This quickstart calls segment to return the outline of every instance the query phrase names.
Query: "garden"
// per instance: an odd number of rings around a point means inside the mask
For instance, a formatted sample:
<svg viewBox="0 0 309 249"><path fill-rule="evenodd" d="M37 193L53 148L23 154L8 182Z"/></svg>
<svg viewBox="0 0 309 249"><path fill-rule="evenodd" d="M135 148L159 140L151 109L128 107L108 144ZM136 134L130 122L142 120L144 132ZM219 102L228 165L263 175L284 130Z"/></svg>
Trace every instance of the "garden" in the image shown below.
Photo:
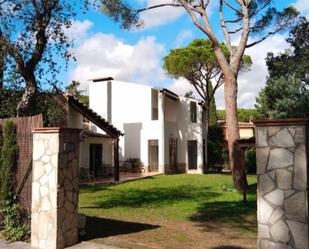
<svg viewBox="0 0 309 249"><path fill-rule="evenodd" d="M111 245L122 246L128 248L248 248L256 248L257 227L256 222L256 176L252 175L247 176L249 186L247 203L243 202L241 193L233 191L231 176L226 174L209 174L207 175L162 175L115 185L89 186L82 186L80 193L80 212L87 216L87 224L86 229L87 233L83 239Z"/></svg>

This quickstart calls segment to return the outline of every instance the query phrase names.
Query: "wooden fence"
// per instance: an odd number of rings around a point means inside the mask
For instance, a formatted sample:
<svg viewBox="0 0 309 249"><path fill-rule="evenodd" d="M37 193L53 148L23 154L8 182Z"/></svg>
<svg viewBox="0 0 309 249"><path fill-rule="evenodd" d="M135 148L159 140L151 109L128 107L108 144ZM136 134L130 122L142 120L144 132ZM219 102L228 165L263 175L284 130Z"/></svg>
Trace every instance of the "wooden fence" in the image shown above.
<svg viewBox="0 0 309 249"><path fill-rule="evenodd" d="M31 197L32 173L32 153L33 143L32 132L35 128L39 128L43 127L43 118L41 113L39 115L28 117L12 118L0 119L0 127L8 120L12 120L16 125L17 133L17 141L19 149L18 166L16 172L16 190L20 189L19 200L20 200L20 204L26 211L29 216L31 213Z"/></svg>

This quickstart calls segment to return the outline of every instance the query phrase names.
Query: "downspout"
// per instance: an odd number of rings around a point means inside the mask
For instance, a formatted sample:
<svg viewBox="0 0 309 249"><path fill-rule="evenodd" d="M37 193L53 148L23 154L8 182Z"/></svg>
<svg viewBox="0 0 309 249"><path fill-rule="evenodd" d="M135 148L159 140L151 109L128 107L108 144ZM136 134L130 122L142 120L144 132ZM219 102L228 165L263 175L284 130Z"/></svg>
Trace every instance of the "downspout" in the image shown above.
<svg viewBox="0 0 309 249"><path fill-rule="evenodd" d="M162 167L162 171L165 175L166 172L165 167L165 135L165 109L164 111L165 103L165 95L162 91L161 94L161 114L162 121L161 119L162 131L162 138L161 136L162 142L161 151L163 164Z"/></svg>

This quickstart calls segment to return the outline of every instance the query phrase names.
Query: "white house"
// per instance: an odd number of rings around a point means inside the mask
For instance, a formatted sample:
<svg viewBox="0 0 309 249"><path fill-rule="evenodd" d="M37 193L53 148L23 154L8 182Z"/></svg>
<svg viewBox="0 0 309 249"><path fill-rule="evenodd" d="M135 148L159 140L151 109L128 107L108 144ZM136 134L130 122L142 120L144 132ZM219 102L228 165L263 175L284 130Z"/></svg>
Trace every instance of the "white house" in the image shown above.
<svg viewBox="0 0 309 249"><path fill-rule="evenodd" d="M198 101L194 99L179 96L169 90L160 88L156 88L146 85L117 81L110 78L92 80L89 85L89 107L125 134L119 141L119 156L120 160L125 160L129 158L137 158L141 160L145 166L147 171L155 171L165 173L181 172L196 173L202 173L203 169L203 144L202 107ZM99 133L102 132L98 127L93 126L91 131Z"/></svg>

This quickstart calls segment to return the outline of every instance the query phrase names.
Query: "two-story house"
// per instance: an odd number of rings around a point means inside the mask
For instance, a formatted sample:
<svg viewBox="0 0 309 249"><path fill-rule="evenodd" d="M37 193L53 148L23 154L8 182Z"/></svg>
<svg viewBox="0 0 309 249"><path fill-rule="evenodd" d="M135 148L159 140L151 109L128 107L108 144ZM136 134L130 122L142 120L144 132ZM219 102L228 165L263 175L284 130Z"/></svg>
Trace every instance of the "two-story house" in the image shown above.
<svg viewBox="0 0 309 249"><path fill-rule="evenodd" d="M199 173L203 173L203 144L202 107L197 99L182 97L166 89L152 87L152 86L113 80L112 78L93 79L89 86L89 90L90 108L92 109L125 134L119 141L119 156L120 160L125 160L129 158L139 158L145 166L147 171L155 171L163 173L174 173L178 172ZM100 133L101 131L98 127L93 126L92 131Z"/></svg>

